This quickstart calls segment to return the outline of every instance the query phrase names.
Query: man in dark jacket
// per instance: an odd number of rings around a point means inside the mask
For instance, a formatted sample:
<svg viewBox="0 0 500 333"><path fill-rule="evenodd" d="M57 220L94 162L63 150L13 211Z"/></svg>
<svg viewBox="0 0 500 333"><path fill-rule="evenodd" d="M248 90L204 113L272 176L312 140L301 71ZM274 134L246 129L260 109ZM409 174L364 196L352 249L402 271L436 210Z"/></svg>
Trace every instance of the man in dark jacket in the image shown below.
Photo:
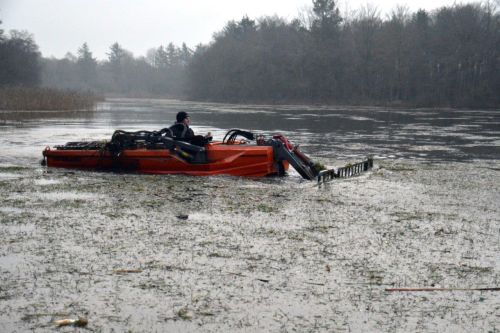
<svg viewBox="0 0 500 333"><path fill-rule="evenodd" d="M174 137L180 139L187 139L191 138L195 136L193 130L189 127L190 121L190 117L186 112L182 111L177 113L176 118L176 123L169 128L173 131L172 132Z"/></svg>
<svg viewBox="0 0 500 333"><path fill-rule="evenodd" d="M193 131L189 126L190 122L190 117L188 113L182 111L177 113L176 118L176 123L170 127L174 138L179 140L186 141L199 146L204 146L208 142L212 140L211 132L204 136L199 135L195 135Z"/></svg>

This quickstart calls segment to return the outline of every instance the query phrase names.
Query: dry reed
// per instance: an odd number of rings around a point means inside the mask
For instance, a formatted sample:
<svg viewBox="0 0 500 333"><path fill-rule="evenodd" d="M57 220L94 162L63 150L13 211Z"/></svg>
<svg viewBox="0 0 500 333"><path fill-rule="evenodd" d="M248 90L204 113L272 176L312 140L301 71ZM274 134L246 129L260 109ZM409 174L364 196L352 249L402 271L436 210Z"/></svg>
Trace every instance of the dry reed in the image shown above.
<svg viewBox="0 0 500 333"><path fill-rule="evenodd" d="M41 110L39 111L52 110L59 111L66 110L70 111L79 110L90 111L95 110L96 102L104 99L103 98L91 92L79 92L67 90L59 90L48 88L5 87L0 88L0 109L5 110Z"/></svg>

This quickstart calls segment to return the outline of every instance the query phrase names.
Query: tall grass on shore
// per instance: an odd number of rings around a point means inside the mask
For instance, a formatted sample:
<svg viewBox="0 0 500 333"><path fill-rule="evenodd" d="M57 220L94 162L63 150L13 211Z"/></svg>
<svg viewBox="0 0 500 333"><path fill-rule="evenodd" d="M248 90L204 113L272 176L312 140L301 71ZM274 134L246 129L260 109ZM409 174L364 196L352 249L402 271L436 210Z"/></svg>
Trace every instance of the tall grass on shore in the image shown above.
<svg viewBox="0 0 500 333"><path fill-rule="evenodd" d="M77 111L75 110L90 111L95 110L96 103L103 100L104 98L90 92L79 92L67 90L59 90L47 88L6 87L0 87L0 110L10 110L19 111L17 110L42 111L50 110L57 111Z"/></svg>

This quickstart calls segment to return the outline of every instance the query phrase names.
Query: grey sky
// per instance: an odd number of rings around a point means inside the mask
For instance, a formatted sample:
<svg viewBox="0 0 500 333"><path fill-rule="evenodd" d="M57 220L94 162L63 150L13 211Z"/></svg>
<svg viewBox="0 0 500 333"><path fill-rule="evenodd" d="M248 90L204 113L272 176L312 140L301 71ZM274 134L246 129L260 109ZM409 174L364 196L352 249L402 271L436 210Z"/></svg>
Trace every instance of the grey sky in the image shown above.
<svg viewBox="0 0 500 333"><path fill-rule="evenodd" d="M168 0L0 0L0 18L3 22L2 28L7 31L11 29L26 30L33 34L44 56L62 57L69 51L74 53L86 41L95 57L104 59L111 43L117 42L136 56L145 55L148 49L172 42L179 46L184 42L190 47L210 41L213 33L221 30L227 21L241 19L245 14L254 19L263 16L276 15L290 19L298 17L298 12L311 5L311 0ZM451 5L456 1L450 0L387 0L370 2L383 14L387 13L398 5L407 5L412 12L421 7L430 10L446 5ZM358 9L368 3L362 0L342 0L337 2L342 11Z"/></svg>

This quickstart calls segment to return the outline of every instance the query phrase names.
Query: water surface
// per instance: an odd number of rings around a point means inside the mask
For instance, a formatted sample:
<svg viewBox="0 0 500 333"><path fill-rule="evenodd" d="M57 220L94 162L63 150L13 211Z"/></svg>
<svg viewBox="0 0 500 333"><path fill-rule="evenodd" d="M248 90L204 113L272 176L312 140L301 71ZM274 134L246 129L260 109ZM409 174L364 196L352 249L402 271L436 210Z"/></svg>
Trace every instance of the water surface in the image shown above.
<svg viewBox="0 0 500 333"><path fill-rule="evenodd" d="M483 288L500 286L500 111L460 110L357 108L314 106L249 106L172 101L109 100L92 113L50 113L0 114L0 331L55 331L54 319L84 317L89 320L88 329L96 331L201 331L205 332L304 331L352 332L409 331L446 332L493 331L500 329L500 299L497 292L466 291L393 293L384 290L391 287ZM218 140L232 127L269 135L281 131L313 159L335 166L360 159L369 154L376 155L375 169L361 176L320 186L304 180L293 170L286 178L247 179L223 176L213 177L162 176L47 169L39 165L42 148L71 141L109 139L114 130L156 130L170 125L180 109L190 113L196 133L212 132Z"/></svg>

